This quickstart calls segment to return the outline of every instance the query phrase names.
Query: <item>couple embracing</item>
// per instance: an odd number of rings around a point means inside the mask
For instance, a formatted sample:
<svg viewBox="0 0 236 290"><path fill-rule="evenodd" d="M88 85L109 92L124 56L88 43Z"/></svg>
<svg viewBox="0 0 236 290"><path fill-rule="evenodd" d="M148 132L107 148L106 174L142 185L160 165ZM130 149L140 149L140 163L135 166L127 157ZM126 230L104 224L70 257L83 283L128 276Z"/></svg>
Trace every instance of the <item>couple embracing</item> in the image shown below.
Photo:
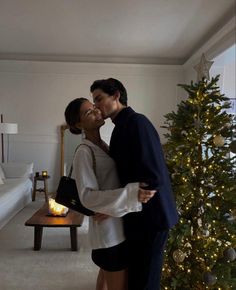
<svg viewBox="0 0 236 290"><path fill-rule="evenodd" d="M84 138L76 153L73 163L74 176L80 197L80 199L84 206L97 213L89 219L89 233L92 244L92 259L100 268L97 280L96 290L160 290L160 283L164 251L169 229L177 223L178 219L175 203L172 193L169 175L165 162L158 134L151 122L143 115L136 112L127 106L127 93L125 88L119 80L111 78L95 81L90 88L94 104L84 98L78 98L69 103L65 111L65 119L72 133L77 134L84 133ZM115 126L113 130L109 146L101 139L99 131L106 118L110 118ZM95 157L96 167L94 170L93 155Z"/></svg>

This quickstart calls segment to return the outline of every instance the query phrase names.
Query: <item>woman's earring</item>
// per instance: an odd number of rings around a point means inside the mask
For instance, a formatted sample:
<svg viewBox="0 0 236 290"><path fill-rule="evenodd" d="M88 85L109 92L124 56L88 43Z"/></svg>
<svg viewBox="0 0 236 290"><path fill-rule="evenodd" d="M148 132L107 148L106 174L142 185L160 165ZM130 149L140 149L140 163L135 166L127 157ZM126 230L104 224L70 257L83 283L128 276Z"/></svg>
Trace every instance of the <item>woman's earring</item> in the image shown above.
<svg viewBox="0 0 236 290"><path fill-rule="evenodd" d="M83 128L82 127L81 132L82 139L85 139L85 132Z"/></svg>

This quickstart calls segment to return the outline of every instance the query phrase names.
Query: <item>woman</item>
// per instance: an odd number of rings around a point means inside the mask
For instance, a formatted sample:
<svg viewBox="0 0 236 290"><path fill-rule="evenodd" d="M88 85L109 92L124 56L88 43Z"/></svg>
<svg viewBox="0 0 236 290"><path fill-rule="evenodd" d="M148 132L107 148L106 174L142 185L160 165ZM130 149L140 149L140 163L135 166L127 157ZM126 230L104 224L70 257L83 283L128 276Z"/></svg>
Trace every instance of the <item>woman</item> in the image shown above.
<svg viewBox="0 0 236 290"><path fill-rule="evenodd" d="M95 108L93 104L84 98L78 98L69 103L65 111L65 118L71 132L75 134L80 134L83 130L85 138L77 150L73 162L73 176L75 179L82 204L86 207L96 212L108 215L102 220L98 221L92 217L89 218L89 234L92 246L92 259L96 265L100 267L97 283L97 290L123 290L127 289L127 277L126 273L127 263L127 253L122 221L120 217L130 212L136 212L142 210L141 202L146 202L154 195L155 191L147 191L139 188L139 183L133 183L129 184L124 188L119 188L120 186L114 161L108 156L108 145L101 139L99 131L100 127L105 123L99 110ZM94 154L96 162L96 172L94 172L93 158L91 152L91 148Z"/></svg>

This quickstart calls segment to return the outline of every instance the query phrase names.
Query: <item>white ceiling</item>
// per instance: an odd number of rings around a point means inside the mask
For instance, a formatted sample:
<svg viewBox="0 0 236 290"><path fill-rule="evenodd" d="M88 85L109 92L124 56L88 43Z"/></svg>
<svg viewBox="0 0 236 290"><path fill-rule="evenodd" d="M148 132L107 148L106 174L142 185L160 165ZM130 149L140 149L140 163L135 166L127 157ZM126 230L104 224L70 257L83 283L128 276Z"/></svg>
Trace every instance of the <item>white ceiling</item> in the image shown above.
<svg viewBox="0 0 236 290"><path fill-rule="evenodd" d="M146 63L182 64L205 42L235 15L235 0L98 0L0 0L0 59L19 59L42 60L108 62Z"/></svg>

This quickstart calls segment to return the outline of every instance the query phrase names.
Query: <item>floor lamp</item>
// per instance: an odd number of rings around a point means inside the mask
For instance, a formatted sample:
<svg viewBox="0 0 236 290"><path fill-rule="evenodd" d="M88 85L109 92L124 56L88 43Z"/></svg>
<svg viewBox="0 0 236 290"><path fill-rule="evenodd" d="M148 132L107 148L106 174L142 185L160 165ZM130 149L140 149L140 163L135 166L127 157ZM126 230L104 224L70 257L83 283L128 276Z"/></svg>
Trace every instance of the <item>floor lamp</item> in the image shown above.
<svg viewBox="0 0 236 290"><path fill-rule="evenodd" d="M8 135L7 144L7 163L9 159L9 134L17 134L18 132L18 124L14 123L4 123L3 120L3 116L1 113L1 117L0 130L1 136L2 154L2 163L6 162L5 161L4 152L4 134L6 134Z"/></svg>

